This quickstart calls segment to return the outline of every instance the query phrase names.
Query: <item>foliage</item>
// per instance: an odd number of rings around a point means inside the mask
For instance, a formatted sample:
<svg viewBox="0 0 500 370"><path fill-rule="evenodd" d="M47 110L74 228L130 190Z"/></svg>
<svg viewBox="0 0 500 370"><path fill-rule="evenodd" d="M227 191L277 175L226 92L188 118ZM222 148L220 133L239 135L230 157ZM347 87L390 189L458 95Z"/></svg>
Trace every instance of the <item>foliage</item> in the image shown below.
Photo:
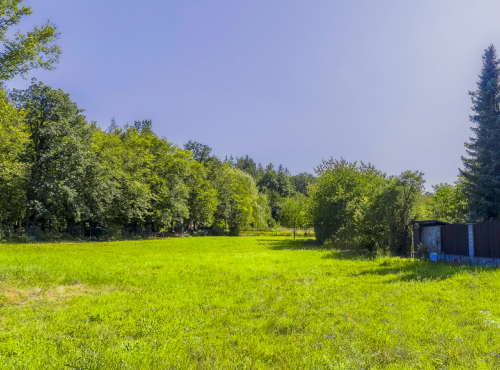
<svg viewBox="0 0 500 370"><path fill-rule="evenodd" d="M269 216L269 209L267 205L267 199L264 195L259 194L252 177L236 168L232 168L227 161L216 168L217 173L214 178L214 186L217 191L219 204L215 215L217 224L226 226L232 235L239 235L240 231L252 224L257 228L265 224Z"/></svg>
<svg viewBox="0 0 500 370"><path fill-rule="evenodd" d="M24 211L24 191L26 179L26 166L23 157L28 139L28 135L24 123L24 111L18 111L9 101L4 91L0 89L0 227L7 222L15 220L19 221Z"/></svg>
<svg viewBox="0 0 500 370"><path fill-rule="evenodd" d="M94 137L94 150L100 169L98 178L108 189L94 194L97 203L101 203L103 212L96 222L109 227L116 225L126 225L134 228L148 226L153 230L158 231L186 227L191 221L200 226L207 226L211 225L215 208L217 204L216 193L206 178L206 172L202 165L196 162L190 152L182 150L153 134L150 123L145 131L136 124L132 127L118 128L110 132L97 131ZM99 201L99 197L103 192L107 196Z"/></svg>
<svg viewBox="0 0 500 370"><path fill-rule="evenodd" d="M12 39L7 38L7 33L11 27L19 24L22 18L33 13L32 8L22 5L23 0L4 0L0 2L0 39L2 42L2 52L0 52L0 80L4 81L12 78L18 75L25 76L29 70L41 68L51 70L58 61L61 52L58 46L54 42L59 36L54 25L49 22L40 27L35 26L33 29L25 33L17 32Z"/></svg>
<svg viewBox="0 0 500 370"><path fill-rule="evenodd" d="M142 134L134 128L128 127L123 129L117 128L108 134L98 129L94 134L92 148L97 165L95 169L94 184L88 188L91 192L88 196L94 206L93 221L101 225L106 229L115 227L144 224L148 215L158 222L170 220L162 218L161 205L153 214L149 214L151 203L155 201L161 204L161 200L165 193L152 174L154 156L152 152L152 137ZM150 178L153 184L147 183Z"/></svg>
<svg viewBox="0 0 500 370"><path fill-rule="evenodd" d="M416 255L420 258L428 260L430 257L430 250L429 248L426 244L420 243L417 246L416 251Z"/></svg>
<svg viewBox="0 0 500 370"><path fill-rule="evenodd" d="M204 164L211 158L210 154L212 150L211 148L206 145L196 142L190 141L184 145L185 150L189 150L192 154L194 159L200 163Z"/></svg>
<svg viewBox="0 0 500 370"><path fill-rule="evenodd" d="M265 173L263 174L258 183L259 190L266 195L269 202L269 206L271 210L272 217L277 220L282 198L290 198L295 192L289 177L282 171L276 171L271 163L266 169Z"/></svg>
<svg viewBox="0 0 500 370"><path fill-rule="evenodd" d="M42 226L48 228L51 222L59 224L63 221L78 222L88 216L88 210L81 196L83 187L85 183L81 181L89 159L89 152L93 128L87 124L81 110L70 100L69 96L60 90L55 90L41 83L34 83L25 91L15 90L13 96L19 107L26 111L25 121L29 136L29 140L26 153L26 161L29 167L28 180L26 190L26 221L25 225L27 232L30 225L41 221Z"/></svg>
<svg viewBox="0 0 500 370"><path fill-rule="evenodd" d="M372 198L372 202L369 207L365 208L361 216L358 228L358 232L362 246L372 251L390 252L396 255L409 255L411 246L411 232L410 228L411 222L418 218L418 210L417 206L422 194L424 181L422 173L407 171L396 177L390 177L383 183L378 183L379 187Z"/></svg>
<svg viewBox="0 0 500 370"><path fill-rule="evenodd" d="M43 231L71 232L75 228L93 228L110 235L120 233L124 227L133 232L148 230L157 232L169 230L182 230L191 224L197 227L209 227L215 222L215 213L219 202L215 183L222 191L228 190L228 207L225 220L234 232L252 224L258 226L266 225L269 212L265 195L259 194L255 184L249 176L226 165L222 174L224 179L209 178L210 168L221 162L211 156L203 165L194 159L190 151L180 149L154 134L150 120L137 121L131 126L120 127L114 123L106 133L87 121L80 110L62 90L55 90L41 83L33 83L26 91L14 91L13 98L22 111L18 111L5 99L1 100L3 111L0 129L1 144L0 149L0 187L4 192L0 197L1 206L0 225L13 226L24 218L26 233L34 226L41 227Z"/></svg>
<svg viewBox="0 0 500 370"><path fill-rule="evenodd" d="M254 196L252 213L251 224L255 229L266 229L273 226L275 222L271 215L269 204L266 194L258 193Z"/></svg>
<svg viewBox="0 0 500 370"><path fill-rule="evenodd" d="M494 46L490 45L485 51L483 58L483 64L476 91L470 92L473 114L469 118L474 125L471 129L474 135L466 145L468 158L462 157L464 169L460 171L464 179L463 189L468 199L468 206L470 214L477 220L496 219L500 217L500 147L498 143L500 136L500 80L499 63Z"/></svg>
<svg viewBox="0 0 500 370"><path fill-rule="evenodd" d="M397 177L388 177L370 165L351 163L343 160L326 160L317 168L318 178L317 182L310 187L311 205L311 215L313 219L317 239L321 242L329 239L355 247L361 247L370 251L390 251L395 254L409 254L410 234L409 224L416 218L416 206L421 196L424 181L421 173L407 171Z"/></svg>
<svg viewBox="0 0 500 370"><path fill-rule="evenodd" d="M192 164L191 167L192 173L188 181L188 185L190 189L188 204L189 210L189 219L193 221L196 226L208 227L212 225L214 221L214 214L218 206L217 191L213 188L211 183L206 179L205 170L199 166Z"/></svg>
<svg viewBox="0 0 500 370"><path fill-rule="evenodd" d="M89 124L76 104L61 90L56 90L35 81L26 91L15 90L12 96L20 112L5 99L0 101L3 109L0 124L0 190L6 191L0 197L0 227L11 228L19 225L24 217L25 232L40 228L45 233L60 233L116 236L123 232L142 235L167 231L183 232L190 226L196 228L224 224L235 234L246 227L266 228L270 213L266 196L259 193L254 180L247 174L209 155L210 151L207 147L193 144L191 148L203 152L197 161L190 150L183 150L154 134L151 120L135 121L133 125L118 126L114 120L107 131L100 130L94 123Z"/></svg>
<svg viewBox="0 0 500 370"><path fill-rule="evenodd" d="M463 191L464 184L460 182L454 186L450 184L433 185L434 193L431 197L430 208L432 214L430 218L452 223L467 223L466 217L467 199Z"/></svg>
<svg viewBox="0 0 500 370"><path fill-rule="evenodd" d="M290 176L290 180L296 191L302 194L307 195L308 195L308 187L310 184L314 184L316 181L316 177L312 174L311 174L305 172L294 176Z"/></svg>
<svg viewBox="0 0 500 370"><path fill-rule="evenodd" d="M28 138L25 128L24 121L24 111L19 111L9 101L4 91L0 89L0 179L5 181L21 174L24 166L21 159L22 154Z"/></svg>
<svg viewBox="0 0 500 370"><path fill-rule="evenodd" d="M355 217L360 205L367 200L369 188L364 186L363 183L370 185L376 183L370 179L378 180L381 176L372 166L362 164L358 167L356 163L349 163L343 159L339 161L331 159L322 163L316 170L318 177L317 183L310 188L311 204L311 214L313 218L315 231L318 241L323 242L330 237L341 240L351 240L356 228Z"/></svg>
<svg viewBox="0 0 500 370"><path fill-rule="evenodd" d="M278 214L278 218L282 226L293 229L294 238L295 240L295 234L298 229L302 229L306 227L311 221L309 215L307 200L305 196L298 192L294 197L283 199L282 203L281 208Z"/></svg>

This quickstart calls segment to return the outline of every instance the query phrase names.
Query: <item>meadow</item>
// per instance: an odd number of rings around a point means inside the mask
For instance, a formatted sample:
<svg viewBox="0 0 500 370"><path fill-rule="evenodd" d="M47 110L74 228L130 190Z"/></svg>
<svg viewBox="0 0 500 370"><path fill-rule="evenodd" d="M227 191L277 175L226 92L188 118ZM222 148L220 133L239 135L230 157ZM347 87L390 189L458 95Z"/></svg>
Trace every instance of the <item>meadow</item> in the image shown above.
<svg viewBox="0 0 500 370"><path fill-rule="evenodd" d="M497 269L391 258L368 259L350 254L323 249L304 239L294 241L286 237L259 236L255 237L205 237L105 243L0 244L0 368L5 369L268 369L500 369L500 274Z"/></svg>

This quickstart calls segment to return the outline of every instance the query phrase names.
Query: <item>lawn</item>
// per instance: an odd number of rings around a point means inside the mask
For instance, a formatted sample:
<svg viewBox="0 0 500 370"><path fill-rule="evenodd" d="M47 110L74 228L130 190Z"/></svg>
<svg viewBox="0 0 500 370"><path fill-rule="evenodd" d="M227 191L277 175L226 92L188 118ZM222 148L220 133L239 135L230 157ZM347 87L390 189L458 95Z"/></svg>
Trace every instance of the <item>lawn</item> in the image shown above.
<svg viewBox="0 0 500 370"><path fill-rule="evenodd" d="M457 368L478 369L500 368L500 274L498 269L441 264L389 258L370 260L325 250L300 240L293 242L289 237L207 237L107 243L0 244L0 369L118 369L250 368L293 369L453 369Z"/></svg>

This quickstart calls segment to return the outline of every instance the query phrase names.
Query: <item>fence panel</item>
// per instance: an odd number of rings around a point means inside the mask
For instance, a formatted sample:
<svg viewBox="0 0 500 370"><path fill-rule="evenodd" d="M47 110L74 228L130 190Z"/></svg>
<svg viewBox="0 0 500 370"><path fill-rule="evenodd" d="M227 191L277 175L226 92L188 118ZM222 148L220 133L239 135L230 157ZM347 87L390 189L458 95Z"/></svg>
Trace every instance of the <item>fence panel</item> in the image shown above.
<svg viewBox="0 0 500 370"><path fill-rule="evenodd" d="M478 223L474 225L474 246L475 256L479 257L500 258L500 222L496 221L486 222Z"/></svg>
<svg viewBox="0 0 500 370"><path fill-rule="evenodd" d="M468 231L468 225L462 224L451 224L447 225L441 225L441 240L442 250L447 254L452 254L468 256L469 254Z"/></svg>

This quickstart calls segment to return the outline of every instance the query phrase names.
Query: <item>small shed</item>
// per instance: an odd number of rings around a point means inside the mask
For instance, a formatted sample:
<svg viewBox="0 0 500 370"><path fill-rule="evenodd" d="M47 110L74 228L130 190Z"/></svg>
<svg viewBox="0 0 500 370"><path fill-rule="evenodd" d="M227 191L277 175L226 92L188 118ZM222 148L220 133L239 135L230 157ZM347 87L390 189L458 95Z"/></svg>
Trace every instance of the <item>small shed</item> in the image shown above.
<svg viewBox="0 0 500 370"><path fill-rule="evenodd" d="M448 225L448 223L442 221L436 220L426 220L424 221L413 221L413 241L415 249L421 243L426 245L430 248L430 253L436 253L440 255L442 250L441 235L441 225Z"/></svg>

